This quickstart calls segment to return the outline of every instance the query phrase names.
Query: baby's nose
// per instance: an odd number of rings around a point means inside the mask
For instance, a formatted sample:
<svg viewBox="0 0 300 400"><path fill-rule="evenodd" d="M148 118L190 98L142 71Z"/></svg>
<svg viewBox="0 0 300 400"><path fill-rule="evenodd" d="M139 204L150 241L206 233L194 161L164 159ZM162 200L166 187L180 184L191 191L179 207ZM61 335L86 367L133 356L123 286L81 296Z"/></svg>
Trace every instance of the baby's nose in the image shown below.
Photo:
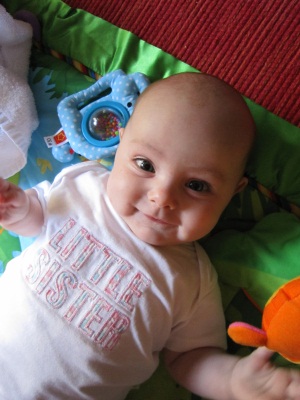
<svg viewBox="0 0 300 400"><path fill-rule="evenodd" d="M148 193L148 198L151 203L156 206L160 208L167 208L172 209L172 210L176 208L176 200L175 191L172 187L168 186L169 187L162 185L156 185L155 187L151 189Z"/></svg>

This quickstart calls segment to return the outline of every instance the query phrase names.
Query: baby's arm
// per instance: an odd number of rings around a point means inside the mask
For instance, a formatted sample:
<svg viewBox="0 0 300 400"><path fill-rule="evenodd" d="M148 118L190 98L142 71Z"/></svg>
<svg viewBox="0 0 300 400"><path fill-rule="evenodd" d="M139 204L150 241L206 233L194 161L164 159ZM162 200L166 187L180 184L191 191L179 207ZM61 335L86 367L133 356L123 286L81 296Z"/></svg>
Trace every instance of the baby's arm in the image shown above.
<svg viewBox="0 0 300 400"><path fill-rule="evenodd" d="M32 189L25 191L13 184L1 178L0 179L0 225L6 229L14 232L17 234L25 236L36 236L40 231L44 220L43 211L37 195L36 191Z"/></svg>
<svg viewBox="0 0 300 400"><path fill-rule="evenodd" d="M165 360L168 368L171 374L177 382L194 393L207 398L219 400L300 400L300 371L293 369L277 368L271 364L269 360L273 353L265 348L260 348L256 350L249 356L242 358L230 355L217 348L204 348L195 350L185 353L176 353L165 350Z"/></svg>

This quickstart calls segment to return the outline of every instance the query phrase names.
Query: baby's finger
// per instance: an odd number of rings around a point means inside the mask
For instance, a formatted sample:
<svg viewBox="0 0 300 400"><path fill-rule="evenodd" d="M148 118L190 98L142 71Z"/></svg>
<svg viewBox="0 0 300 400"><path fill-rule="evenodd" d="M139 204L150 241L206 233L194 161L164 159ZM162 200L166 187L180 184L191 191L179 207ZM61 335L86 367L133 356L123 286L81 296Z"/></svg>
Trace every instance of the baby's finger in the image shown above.
<svg viewBox="0 0 300 400"><path fill-rule="evenodd" d="M289 399L298 400L300 400L300 371L296 369L291 369L290 372L290 377L291 381L288 387L287 391L287 395Z"/></svg>
<svg viewBox="0 0 300 400"><path fill-rule="evenodd" d="M0 190L1 190L6 187L7 187L7 181L1 177L0 178Z"/></svg>
<svg viewBox="0 0 300 400"><path fill-rule="evenodd" d="M2 200L2 202L6 200L6 194L9 189L10 184L9 183L9 182L0 177L0 203Z"/></svg>
<svg viewBox="0 0 300 400"><path fill-rule="evenodd" d="M272 357L274 353L275 352L265 347L259 347L258 349L254 350L252 354L250 356L252 364L253 367L257 368L261 368L265 365L269 363L271 357Z"/></svg>
<svg viewBox="0 0 300 400"><path fill-rule="evenodd" d="M10 182L2 179L0 177L0 206L5 206L18 207L23 204L24 200L24 191L17 186Z"/></svg>

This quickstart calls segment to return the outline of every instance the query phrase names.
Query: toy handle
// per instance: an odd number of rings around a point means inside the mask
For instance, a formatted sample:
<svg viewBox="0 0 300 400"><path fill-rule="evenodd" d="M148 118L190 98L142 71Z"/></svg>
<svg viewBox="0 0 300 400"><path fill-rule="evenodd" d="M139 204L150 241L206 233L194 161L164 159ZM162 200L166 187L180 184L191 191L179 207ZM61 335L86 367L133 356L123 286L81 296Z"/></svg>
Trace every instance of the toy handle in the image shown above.
<svg viewBox="0 0 300 400"><path fill-rule="evenodd" d="M113 82L116 77L121 75L125 75L124 71L118 70L108 73L108 74L101 78L94 84L86 89L74 94L70 95L61 101L58 106L58 115L65 115L67 119L74 116L75 111L77 117L81 119L81 115L79 110L96 99L106 90L111 88Z"/></svg>
<svg viewBox="0 0 300 400"><path fill-rule="evenodd" d="M141 93L142 93L150 83L149 79L144 74L140 73L135 73L128 75L131 76L133 79L140 94Z"/></svg>

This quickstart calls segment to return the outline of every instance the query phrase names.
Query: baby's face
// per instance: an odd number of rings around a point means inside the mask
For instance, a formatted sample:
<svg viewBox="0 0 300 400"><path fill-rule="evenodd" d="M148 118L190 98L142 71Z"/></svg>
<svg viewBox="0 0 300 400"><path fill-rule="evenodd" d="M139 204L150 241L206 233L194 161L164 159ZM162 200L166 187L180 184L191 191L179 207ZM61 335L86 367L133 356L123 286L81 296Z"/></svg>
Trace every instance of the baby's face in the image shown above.
<svg viewBox="0 0 300 400"><path fill-rule="evenodd" d="M151 245L171 245L189 242L201 238L211 231L217 222L222 212L236 191L240 190L246 182L241 178L241 168L235 163L234 154L216 140L212 130L216 128L207 115L189 115L187 110L186 118L179 118L172 109L161 114L152 115L151 108L146 112L134 114L124 131L117 153L113 170L108 180L108 195L114 208L137 237Z"/></svg>

